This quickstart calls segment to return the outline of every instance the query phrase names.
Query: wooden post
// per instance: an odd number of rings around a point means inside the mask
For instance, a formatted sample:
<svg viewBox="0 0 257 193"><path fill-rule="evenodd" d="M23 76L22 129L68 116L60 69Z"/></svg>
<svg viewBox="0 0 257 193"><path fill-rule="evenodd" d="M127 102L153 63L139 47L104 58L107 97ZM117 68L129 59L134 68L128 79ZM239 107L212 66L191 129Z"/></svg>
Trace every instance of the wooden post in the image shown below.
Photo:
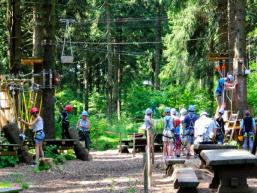
<svg viewBox="0 0 257 193"><path fill-rule="evenodd" d="M121 139L122 141L121 136L121 131L120 133L120 137L119 148L119 152L122 153L122 148Z"/></svg>
<svg viewBox="0 0 257 193"><path fill-rule="evenodd" d="M148 128L147 133L147 142L146 151L147 157L146 155L147 159L147 176L148 190L150 190L151 186L151 154L150 156L151 152L151 132Z"/></svg>
<svg viewBox="0 0 257 193"><path fill-rule="evenodd" d="M135 156L135 133L133 133L133 159Z"/></svg>
<svg viewBox="0 0 257 193"><path fill-rule="evenodd" d="M147 157L146 153L143 154L143 158L144 172L144 193L148 193L148 176L147 173L148 175L147 170Z"/></svg>

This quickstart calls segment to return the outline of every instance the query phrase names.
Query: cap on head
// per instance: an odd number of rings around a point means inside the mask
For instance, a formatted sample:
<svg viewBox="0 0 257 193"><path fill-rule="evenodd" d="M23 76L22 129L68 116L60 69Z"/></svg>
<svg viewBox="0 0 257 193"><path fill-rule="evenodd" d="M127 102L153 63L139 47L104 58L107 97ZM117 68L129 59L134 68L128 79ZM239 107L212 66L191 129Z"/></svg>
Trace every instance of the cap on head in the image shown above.
<svg viewBox="0 0 257 193"><path fill-rule="evenodd" d="M224 113L224 109L221 108L219 111L219 114L223 115Z"/></svg>
<svg viewBox="0 0 257 193"><path fill-rule="evenodd" d="M195 110L195 109L194 105L189 105L188 111L190 112L194 112Z"/></svg>
<svg viewBox="0 0 257 193"><path fill-rule="evenodd" d="M88 112L87 111L83 111L82 114L82 116L88 116Z"/></svg>
<svg viewBox="0 0 257 193"><path fill-rule="evenodd" d="M30 114L38 113L39 111L37 107L32 107L30 111Z"/></svg>
<svg viewBox="0 0 257 193"><path fill-rule="evenodd" d="M151 108L147 108L145 112L146 115L151 114L152 114L152 109Z"/></svg>
<svg viewBox="0 0 257 193"><path fill-rule="evenodd" d="M72 110L72 106L71 105L67 105L66 104L65 109L67 112L71 112Z"/></svg>
<svg viewBox="0 0 257 193"><path fill-rule="evenodd" d="M171 108L170 107L166 107L164 110L165 113L170 113L171 112Z"/></svg>
<svg viewBox="0 0 257 193"><path fill-rule="evenodd" d="M234 81L234 79L233 75L229 75L231 74L227 75L227 79L232 82Z"/></svg>
<svg viewBox="0 0 257 193"><path fill-rule="evenodd" d="M186 115L187 111L185 108L182 108L180 111L181 116L182 115Z"/></svg>
<svg viewBox="0 0 257 193"><path fill-rule="evenodd" d="M204 116L202 115L208 116L208 113L204 111L204 112L201 113L200 116Z"/></svg>

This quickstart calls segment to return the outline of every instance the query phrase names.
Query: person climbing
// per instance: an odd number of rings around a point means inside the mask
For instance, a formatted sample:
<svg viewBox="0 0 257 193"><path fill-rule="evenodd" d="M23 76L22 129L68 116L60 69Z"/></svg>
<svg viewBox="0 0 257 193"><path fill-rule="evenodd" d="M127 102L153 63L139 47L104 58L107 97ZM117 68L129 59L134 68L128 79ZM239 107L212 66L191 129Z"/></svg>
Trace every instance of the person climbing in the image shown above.
<svg viewBox="0 0 257 193"><path fill-rule="evenodd" d="M224 99L224 90L227 89L234 89L235 87L233 83L234 83L234 79L233 75L226 75L228 76L224 78L220 78L218 81L218 82L215 92L217 102L218 106L217 108L216 115L217 115L219 110L225 108Z"/></svg>
<svg viewBox="0 0 257 193"><path fill-rule="evenodd" d="M20 122L24 123L24 124L29 126L34 131L35 135L34 134L35 145L36 155L36 159L34 163L35 164L37 164L39 159L40 158L44 158L43 145L43 141L45 137L44 129L44 125L42 117L39 115L39 111L38 108L34 107L32 107L30 111L31 116L31 120L30 122L26 122L26 121L20 118L19 119Z"/></svg>
<svg viewBox="0 0 257 193"><path fill-rule="evenodd" d="M225 131L224 127L225 123L223 117L222 117L224 113L224 109L220 109L219 111L218 118L216 118L217 129L216 132L216 140L217 144L222 144L224 143Z"/></svg>
<svg viewBox="0 0 257 193"><path fill-rule="evenodd" d="M72 110L72 106L70 105L66 105L63 112L62 112L60 116L59 123L61 120L62 134L62 139L69 138L69 130L68 132L69 126L69 114Z"/></svg>
<svg viewBox="0 0 257 193"><path fill-rule="evenodd" d="M88 113L87 111L83 111L81 115L83 117L78 121L77 126L78 130L79 129L80 136L82 136L82 137L85 141L85 148L89 150L90 150L90 122L88 118Z"/></svg>
<svg viewBox="0 0 257 193"><path fill-rule="evenodd" d="M191 154L190 154L192 146L194 142L194 128L195 122L198 118L198 117L195 113L195 107L192 105L190 105L188 109L188 113L185 117L184 121L183 122L183 138L185 138L185 142L187 147L187 158L190 158Z"/></svg>
<svg viewBox="0 0 257 193"><path fill-rule="evenodd" d="M243 135L243 149L248 150L251 152L252 152L253 148L255 132L256 132L256 128L255 119L251 117L249 110L245 111L245 117L241 120L240 125L240 129L239 133Z"/></svg>
<svg viewBox="0 0 257 193"><path fill-rule="evenodd" d="M172 147L174 135L173 129L174 129L173 121L173 117L171 115L171 109L168 107L166 107L164 111L165 113L165 117L163 119L163 123L164 127L163 132L163 157L165 158L171 156L172 156Z"/></svg>
<svg viewBox="0 0 257 193"><path fill-rule="evenodd" d="M214 120L208 117L208 113L207 112L203 112L199 115L201 116L195 121L195 130L194 135L195 139L194 144L213 144L215 139L217 126Z"/></svg>

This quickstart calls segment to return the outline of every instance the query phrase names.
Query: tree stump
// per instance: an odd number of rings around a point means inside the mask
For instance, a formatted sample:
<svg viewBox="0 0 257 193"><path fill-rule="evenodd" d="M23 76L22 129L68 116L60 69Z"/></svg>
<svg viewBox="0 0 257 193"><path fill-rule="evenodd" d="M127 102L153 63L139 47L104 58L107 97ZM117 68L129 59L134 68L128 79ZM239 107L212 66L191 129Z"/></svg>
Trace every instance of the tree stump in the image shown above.
<svg viewBox="0 0 257 193"><path fill-rule="evenodd" d="M33 160L31 155L29 154L27 149L23 146L23 141L19 139L20 130L19 129L17 124L15 123L9 123L3 127L3 131L5 135L6 138L10 144L16 144L20 145L18 150L19 160L19 161L24 162L30 164L31 164Z"/></svg>
<svg viewBox="0 0 257 193"><path fill-rule="evenodd" d="M79 141L79 137L77 131L74 129L70 128L68 131L69 135L71 139L76 139L78 140L74 142L74 148L75 154L78 160L79 159L83 161L88 161L92 160L92 156L89 153L87 149L85 149Z"/></svg>

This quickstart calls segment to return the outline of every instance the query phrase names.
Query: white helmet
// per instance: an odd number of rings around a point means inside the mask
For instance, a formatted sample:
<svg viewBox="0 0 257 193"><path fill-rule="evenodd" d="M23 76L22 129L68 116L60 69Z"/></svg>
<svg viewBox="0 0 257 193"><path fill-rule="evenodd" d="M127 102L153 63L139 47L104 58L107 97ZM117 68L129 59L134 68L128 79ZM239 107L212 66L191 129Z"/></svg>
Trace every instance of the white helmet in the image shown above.
<svg viewBox="0 0 257 193"><path fill-rule="evenodd" d="M145 112L146 115L151 114L152 114L152 109L151 108L147 108Z"/></svg>
<svg viewBox="0 0 257 193"><path fill-rule="evenodd" d="M177 113L176 109L174 108L172 108L170 112L171 112L171 115L176 115Z"/></svg>
<svg viewBox="0 0 257 193"><path fill-rule="evenodd" d="M224 109L222 107L219 111L219 113L223 115L224 113Z"/></svg>
<svg viewBox="0 0 257 193"><path fill-rule="evenodd" d="M180 111L181 116L182 115L185 115L187 112L188 111L184 108L183 107Z"/></svg>
<svg viewBox="0 0 257 193"><path fill-rule="evenodd" d="M200 116L204 115L208 116L208 113L204 111L205 112L201 112Z"/></svg>
<svg viewBox="0 0 257 193"><path fill-rule="evenodd" d="M227 75L227 79L232 82L234 81L234 79L233 75L229 75L231 74Z"/></svg>
<svg viewBox="0 0 257 193"><path fill-rule="evenodd" d="M88 116L88 112L87 111L83 111L82 114L82 116Z"/></svg>

